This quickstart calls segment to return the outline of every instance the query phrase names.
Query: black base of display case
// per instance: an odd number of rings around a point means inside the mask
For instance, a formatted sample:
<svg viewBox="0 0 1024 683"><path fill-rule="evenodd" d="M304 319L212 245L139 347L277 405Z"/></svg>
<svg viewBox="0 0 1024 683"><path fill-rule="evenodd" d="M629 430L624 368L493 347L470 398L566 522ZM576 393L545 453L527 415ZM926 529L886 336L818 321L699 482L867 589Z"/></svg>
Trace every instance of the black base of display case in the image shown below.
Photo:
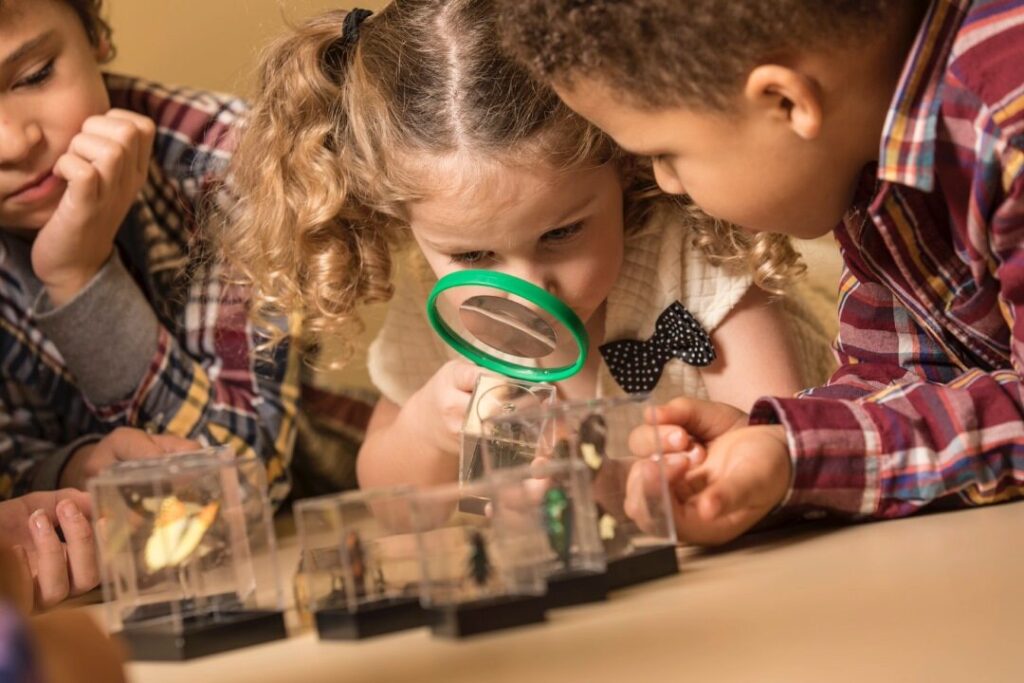
<svg viewBox="0 0 1024 683"><path fill-rule="evenodd" d="M280 639L287 637L283 613L279 611L248 610L184 618L181 632L172 631L168 623L156 623L126 622L118 635L126 643L133 659L157 661L182 661Z"/></svg>
<svg viewBox="0 0 1024 683"><path fill-rule="evenodd" d="M431 608L432 620L431 626L434 635L455 638L462 638L504 629L543 622L546 618L546 596L511 596L507 597L487 599L455 605Z"/></svg>
<svg viewBox="0 0 1024 683"><path fill-rule="evenodd" d="M547 605L550 609L603 601L607 599L608 591L608 576L606 572L575 570L554 574L548 577Z"/></svg>
<svg viewBox="0 0 1024 683"><path fill-rule="evenodd" d="M358 640L429 625L429 613L421 606L418 598L397 598L362 605L355 611L350 611L346 608L321 609L315 613L315 622L320 639L351 640Z"/></svg>
<svg viewBox="0 0 1024 683"><path fill-rule="evenodd" d="M625 556L608 561L608 590L618 589L677 574L679 570L675 545L667 545L637 551Z"/></svg>

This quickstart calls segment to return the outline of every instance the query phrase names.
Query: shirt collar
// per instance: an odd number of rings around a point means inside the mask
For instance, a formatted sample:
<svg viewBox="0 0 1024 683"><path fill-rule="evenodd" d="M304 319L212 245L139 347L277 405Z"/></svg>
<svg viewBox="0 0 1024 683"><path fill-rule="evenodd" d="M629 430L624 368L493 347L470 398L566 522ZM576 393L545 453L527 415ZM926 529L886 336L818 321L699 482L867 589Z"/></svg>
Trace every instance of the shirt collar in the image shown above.
<svg viewBox="0 0 1024 683"><path fill-rule="evenodd" d="M887 116L881 141L878 171L878 179L908 186L927 192L934 189L934 152L938 117L941 100L940 88L955 38L970 7L976 0L935 0L928 10L905 65Z"/></svg>

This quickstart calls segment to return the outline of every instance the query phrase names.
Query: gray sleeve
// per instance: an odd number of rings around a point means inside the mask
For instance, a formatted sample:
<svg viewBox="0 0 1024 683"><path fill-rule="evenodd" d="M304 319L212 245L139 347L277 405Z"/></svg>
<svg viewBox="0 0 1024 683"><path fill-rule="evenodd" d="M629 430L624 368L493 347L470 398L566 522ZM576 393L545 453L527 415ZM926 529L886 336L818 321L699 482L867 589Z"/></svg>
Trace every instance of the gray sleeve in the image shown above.
<svg viewBox="0 0 1024 683"><path fill-rule="evenodd" d="M98 442L102 439L102 435L86 435L76 439L70 443L57 449L41 460L35 468L31 475L30 491L47 491L60 489L60 477L66 465L75 451L82 446Z"/></svg>
<svg viewBox="0 0 1024 683"><path fill-rule="evenodd" d="M42 332L55 343L85 396L92 404L101 406L125 399L132 395L141 382L156 352L160 324L147 299L126 269L115 249L110 259L81 292L63 306L54 309L44 288L35 305L35 319Z"/></svg>

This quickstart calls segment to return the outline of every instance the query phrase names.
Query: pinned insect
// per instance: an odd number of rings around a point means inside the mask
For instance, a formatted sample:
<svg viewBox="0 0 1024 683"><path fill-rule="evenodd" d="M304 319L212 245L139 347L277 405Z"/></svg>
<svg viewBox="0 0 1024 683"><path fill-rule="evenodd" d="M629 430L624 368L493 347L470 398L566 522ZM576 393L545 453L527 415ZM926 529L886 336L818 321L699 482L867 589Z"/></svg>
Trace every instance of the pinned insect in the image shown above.
<svg viewBox="0 0 1024 683"><path fill-rule="evenodd" d="M479 531L473 530L469 533L470 553L468 563L468 573L476 585L481 587L485 586L491 576L493 571L488 554L486 540Z"/></svg>
<svg viewBox="0 0 1024 683"><path fill-rule="evenodd" d="M153 530L145 545L144 552L144 561L149 570L154 572L165 568L179 566L194 553L218 514L219 502L212 502L205 506L184 502L172 495L162 500L159 504Z"/></svg>
<svg viewBox="0 0 1024 683"><path fill-rule="evenodd" d="M607 424L602 416L597 414L592 414L583 420L579 428L577 448L581 458L591 471L592 477L596 475L603 465L606 456L607 434Z"/></svg>
<svg viewBox="0 0 1024 683"><path fill-rule="evenodd" d="M600 504L596 504L599 534L607 556L613 558L621 556L630 546L630 540L623 532L617 519L603 508Z"/></svg>
<svg viewBox="0 0 1024 683"><path fill-rule="evenodd" d="M366 595L366 575L365 556L360 535L354 529L347 533L345 540L346 553L349 561L349 566L357 596L361 597Z"/></svg>
<svg viewBox="0 0 1024 683"><path fill-rule="evenodd" d="M542 515L549 543L564 567L568 568L570 563L574 513L572 502L563 488L557 486L547 490L544 495L542 503Z"/></svg>

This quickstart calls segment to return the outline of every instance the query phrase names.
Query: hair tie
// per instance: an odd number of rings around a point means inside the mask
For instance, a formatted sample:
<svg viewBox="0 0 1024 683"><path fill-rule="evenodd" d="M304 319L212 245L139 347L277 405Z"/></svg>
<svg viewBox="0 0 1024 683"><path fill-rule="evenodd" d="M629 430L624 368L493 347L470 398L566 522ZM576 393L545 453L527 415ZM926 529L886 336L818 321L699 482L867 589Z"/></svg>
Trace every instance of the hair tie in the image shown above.
<svg viewBox="0 0 1024 683"><path fill-rule="evenodd" d="M341 32L337 39L331 42L322 55L323 68L333 79L340 79L344 73L349 56L359 38L360 26L365 19L374 13L370 10L355 8L346 13Z"/></svg>
<svg viewBox="0 0 1024 683"><path fill-rule="evenodd" d="M360 27L364 20L374 13L370 10L358 8L354 8L347 13L343 22L341 37L341 48L347 53L358 40L359 37Z"/></svg>

